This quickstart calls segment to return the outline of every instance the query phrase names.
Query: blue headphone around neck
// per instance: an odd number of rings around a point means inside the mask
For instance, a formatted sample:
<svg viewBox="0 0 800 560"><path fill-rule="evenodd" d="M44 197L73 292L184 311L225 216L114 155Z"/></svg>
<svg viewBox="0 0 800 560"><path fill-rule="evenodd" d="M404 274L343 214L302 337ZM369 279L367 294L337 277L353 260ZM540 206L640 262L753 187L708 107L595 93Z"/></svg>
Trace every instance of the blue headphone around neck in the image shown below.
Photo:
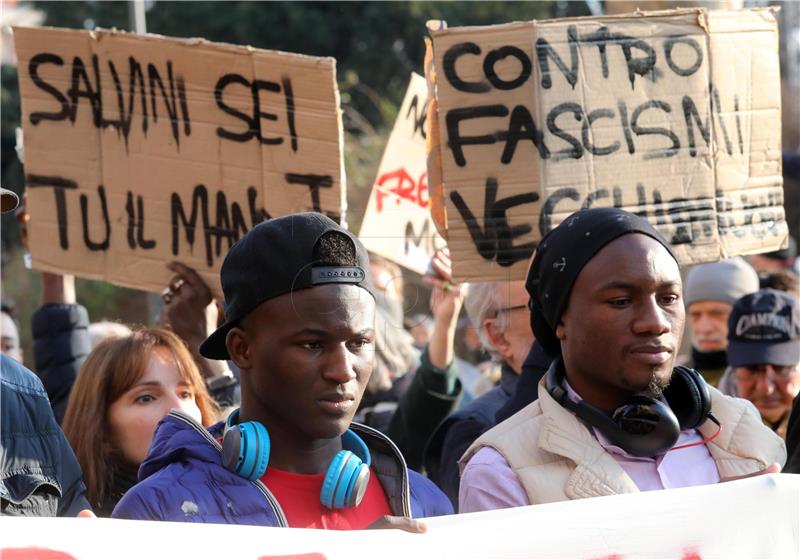
<svg viewBox="0 0 800 560"><path fill-rule="evenodd" d="M349 429L341 436L343 449L337 453L327 469L321 490L320 501L326 508L335 509L357 507L363 498L369 481L371 459L369 450L361 438ZM252 481L258 480L267 469L270 455L270 438L267 429L259 422L254 421L239 423L239 408L228 416L225 424L223 440L222 462L226 468L242 477Z"/></svg>

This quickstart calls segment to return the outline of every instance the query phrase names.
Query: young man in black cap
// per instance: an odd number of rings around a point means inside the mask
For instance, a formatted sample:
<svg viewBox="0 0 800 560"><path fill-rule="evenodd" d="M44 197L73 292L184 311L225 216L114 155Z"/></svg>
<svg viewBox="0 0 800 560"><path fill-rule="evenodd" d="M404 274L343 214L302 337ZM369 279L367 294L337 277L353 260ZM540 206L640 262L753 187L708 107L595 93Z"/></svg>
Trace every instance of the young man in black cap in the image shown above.
<svg viewBox="0 0 800 560"><path fill-rule="evenodd" d="M773 472L786 459L784 443L763 425L751 404L727 397L708 387L696 371L672 368L685 322L679 267L668 243L646 220L617 209L590 209L574 213L541 240L525 284L531 297L531 319L534 335L548 353L556 357L539 386L539 399L479 438L461 459L460 512L467 512L622 493L705 484L766 470Z"/></svg>
<svg viewBox="0 0 800 560"><path fill-rule="evenodd" d="M750 400L759 411L763 421L779 435L785 438L793 401L800 391L800 304L794 295L771 289L763 289L738 299L734 305L728 323L728 344L727 353L730 366L719 386L724 393Z"/></svg>
<svg viewBox="0 0 800 560"><path fill-rule="evenodd" d="M142 481L126 494L115 510L113 517L335 529L396 528L417 532L425 529L411 518L446 514L452 511L446 497L430 482L407 468L395 445L376 430L351 423L373 368L375 303L366 251L356 237L319 213L303 213L270 220L255 227L230 249L221 268L221 281L225 297L227 322L205 341L199 351L208 358L233 360L241 370L241 408L209 431L175 410L157 428L149 454L139 471Z"/></svg>

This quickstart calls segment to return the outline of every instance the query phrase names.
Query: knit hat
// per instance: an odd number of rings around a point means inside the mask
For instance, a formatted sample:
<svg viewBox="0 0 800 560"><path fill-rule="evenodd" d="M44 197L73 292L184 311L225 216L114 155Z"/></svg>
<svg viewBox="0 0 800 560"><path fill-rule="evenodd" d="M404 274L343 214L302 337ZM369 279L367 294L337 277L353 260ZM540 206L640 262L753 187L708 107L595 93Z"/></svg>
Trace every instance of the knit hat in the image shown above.
<svg viewBox="0 0 800 560"><path fill-rule="evenodd" d="M760 286L758 275L750 264L740 257L729 259L714 263L700 264L692 267L687 276L684 288L684 299L686 306L698 301L721 301L732 305L744 295L758 291Z"/></svg>
<svg viewBox="0 0 800 560"><path fill-rule="evenodd" d="M526 289L530 295L531 325L535 337L550 356L558 356L561 352L560 342L555 333L556 326L567 306L572 288L581 270L601 249L623 235L637 233L651 237L659 243L675 258L669 243L646 219L616 208L591 208L578 211L568 217L558 226L545 235L537 249L526 280Z"/></svg>

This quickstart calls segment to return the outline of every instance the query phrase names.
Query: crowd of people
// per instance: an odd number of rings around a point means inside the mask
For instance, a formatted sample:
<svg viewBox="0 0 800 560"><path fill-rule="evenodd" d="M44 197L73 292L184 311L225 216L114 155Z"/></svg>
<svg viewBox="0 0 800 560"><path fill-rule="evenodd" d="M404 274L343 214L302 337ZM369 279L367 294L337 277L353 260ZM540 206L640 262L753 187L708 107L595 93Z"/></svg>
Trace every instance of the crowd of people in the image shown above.
<svg viewBox="0 0 800 560"><path fill-rule="evenodd" d="M646 220L621 210L595 208L576 212L541 240L523 281L454 284L447 250L437 252L423 281L430 285L429 314L407 315L398 265L366 251L358 237L319 213L299 213L268 220L252 228L227 253L219 274L225 301L216 301L198 273L178 262L168 265L173 277L162 293L163 307L155 327L92 322L77 300L72 276L43 273L43 302L32 318L33 356L22 356L16 320L5 307L2 314L0 488L3 514L38 516L94 515L104 517L333 529L392 528L424 533L420 518L715 483L767 473L800 471L800 314L796 245L775 253L698 265L683 274L668 242ZM3 213L16 207L15 195L3 190ZM689 348L680 353L687 318ZM32 357L35 374L21 364Z"/></svg>

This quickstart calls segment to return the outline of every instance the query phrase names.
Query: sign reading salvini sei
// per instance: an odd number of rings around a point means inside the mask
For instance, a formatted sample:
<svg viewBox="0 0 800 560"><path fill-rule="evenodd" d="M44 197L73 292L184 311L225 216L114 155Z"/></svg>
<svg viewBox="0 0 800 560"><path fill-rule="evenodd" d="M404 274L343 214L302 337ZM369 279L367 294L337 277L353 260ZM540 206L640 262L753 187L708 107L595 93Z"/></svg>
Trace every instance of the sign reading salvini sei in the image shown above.
<svg viewBox="0 0 800 560"><path fill-rule="evenodd" d="M218 268L229 247L250 228L265 219L299 211L316 210L342 221L345 201L340 111L334 60L208 42L201 39L184 40L100 30L92 32L42 28L14 28L22 106L30 247L34 266L42 270L73 273L140 289L161 290L171 276L164 263L176 259L196 269L215 293L220 294Z"/></svg>

